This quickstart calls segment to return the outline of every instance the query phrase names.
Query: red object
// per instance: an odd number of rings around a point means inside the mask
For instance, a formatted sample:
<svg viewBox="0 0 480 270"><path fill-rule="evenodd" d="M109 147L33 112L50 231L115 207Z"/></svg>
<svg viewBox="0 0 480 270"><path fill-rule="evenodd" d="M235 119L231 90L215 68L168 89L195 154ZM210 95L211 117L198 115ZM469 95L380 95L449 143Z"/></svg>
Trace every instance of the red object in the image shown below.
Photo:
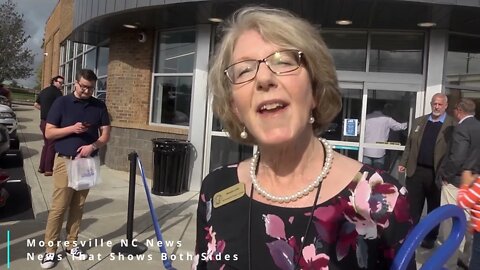
<svg viewBox="0 0 480 270"><path fill-rule="evenodd" d="M0 185L7 181L8 179L9 181L10 176L6 173L4 171L0 171Z"/></svg>

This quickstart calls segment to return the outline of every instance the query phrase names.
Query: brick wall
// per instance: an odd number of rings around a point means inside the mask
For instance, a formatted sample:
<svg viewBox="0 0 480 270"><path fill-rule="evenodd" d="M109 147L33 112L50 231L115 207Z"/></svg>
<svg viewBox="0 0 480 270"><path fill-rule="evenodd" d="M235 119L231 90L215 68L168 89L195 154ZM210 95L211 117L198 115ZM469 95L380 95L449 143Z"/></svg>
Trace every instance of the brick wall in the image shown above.
<svg viewBox="0 0 480 270"><path fill-rule="evenodd" d="M121 126L130 127L148 123L149 104L151 75L151 69L153 61L153 33L149 33L149 37L146 42L142 43L138 42L136 31L131 31L126 33L118 33L111 36L109 47L109 53L107 103L110 113L113 119L113 123Z"/></svg>
<svg viewBox="0 0 480 270"><path fill-rule="evenodd" d="M109 49L109 56L106 103L112 120L112 129L111 140L101 153L103 162L109 167L113 169L128 171L129 167L128 154L133 151L137 152L144 165L147 177L152 177L153 138L167 138L186 139L188 130L182 128L168 127L149 124L150 98L154 49L154 31L147 32L147 40L143 43L138 42L138 31L125 29L120 33L115 33L110 36ZM44 58L43 81L43 86L48 86L52 77L58 75L59 65L60 43L64 41L72 31L74 0L60 0L48 20L45 27L45 40L44 51L49 54Z"/></svg>
<svg viewBox="0 0 480 270"><path fill-rule="evenodd" d="M147 40L143 43L138 42L138 31L125 31L127 32L114 34L110 37L109 50L109 59L107 85L108 85L106 102L112 121L112 130L111 139L106 148L105 155L105 163L109 168L127 171L129 170L128 153L135 150L142 160L148 177L152 176L152 138L170 138L187 139L187 129L149 125L149 113L154 47L154 32L147 32Z"/></svg>
<svg viewBox="0 0 480 270"><path fill-rule="evenodd" d="M109 167L116 170L129 171L129 167L128 154L134 151L137 153L143 164L146 176L151 179L153 175L153 146L152 139L157 138L166 138L185 139L188 137L182 135L163 133L153 131L133 129L126 128L112 127L111 138L105 149L103 154L102 153L105 164ZM137 169L137 175L139 172Z"/></svg>
<svg viewBox="0 0 480 270"><path fill-rule="evenodd" d="M44 37L44 52L49 55L44 55L42 87L48 86L52 77L58 75L59 69L60 43L64 41L71 33L73 29L73 12L74 0L59 0L55 8L46 23Z"/></svg>

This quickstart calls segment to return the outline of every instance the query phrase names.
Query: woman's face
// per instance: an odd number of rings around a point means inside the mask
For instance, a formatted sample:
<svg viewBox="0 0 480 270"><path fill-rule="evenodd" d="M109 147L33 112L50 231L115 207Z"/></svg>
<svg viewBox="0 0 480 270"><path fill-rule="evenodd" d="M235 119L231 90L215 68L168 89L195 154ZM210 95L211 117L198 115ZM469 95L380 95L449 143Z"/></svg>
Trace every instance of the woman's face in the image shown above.
<svg viewBox="0 0 480 270"><path fill-rule="evenodd" d="M251 136L255 137L258 143L262 145L276 145L292 141L313 130L308 122L311 112L315 105L313 98L311 81L307 70L302 66L294 71L279 75L274 74L263 61L259 66L256 76L253 80L245 83L232 85L232 106L238 118L247 128ZM249 30L240 35L235 46L232 59L232 64L244 60L259 60L285 49L264 40L259 33L253 30Z"/></svg>

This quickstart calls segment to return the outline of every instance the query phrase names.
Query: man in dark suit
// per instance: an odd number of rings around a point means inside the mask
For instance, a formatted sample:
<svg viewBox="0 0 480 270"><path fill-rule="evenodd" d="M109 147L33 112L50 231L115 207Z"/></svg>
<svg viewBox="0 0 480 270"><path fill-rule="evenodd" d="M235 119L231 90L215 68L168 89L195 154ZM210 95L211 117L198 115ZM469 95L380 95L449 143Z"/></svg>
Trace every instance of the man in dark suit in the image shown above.
<svg viewBox="0 0 480 270"><path fill-rule="evenodd" d="M437 185L441 187L441 205L452 204L457 204L457 198L458 192L461 182L461 176L464 169L469 169L472 157L471 153L480 153L480 121L474 118L476 106L473 100L466 98L461 98L454 107L453 114L459 123L454 129L448 153L442 163L439 170L437 180ZM468 244L466 249L464 240L458 250L463 254L456 253L448 262L447 266L455 267L458 257L460 256L464 259L457 262L461 263L468 260ZM441 237L444 241L450 232L451 228L451 222L447 221L442 223L441 230ZM471 236L467 233L467 242Z"/></svg>
<svg viewBox="0 0 480 270"><path fill-rule="evenodd" d="M406 171L406 187L408 191L408 198L410 206L410 214L415 225L419 222L424 206L425 200L427 200L427 209L428 213L440 206L440 188L435 184L436 175L442 159L447 151L453 128L455 124L454 119L446 114L446 110L448 106L448 99L446 95L441 93L437 93L432 98L430 103L432 112L428 114L415 119L412 126L403 154L398 167L398 171L402 173ZM429 248L433 248L436 239L438 235L439 228L435 227L426 237L422 243L422 247Z"/></svg>
<svg viewBox="0 0 480 270"><path fill-rule="evenodd" d="M453 111L453 115L457 119L458 123L454 130L450 147L449 152L440 168L438 181L442 181L444 182L438 184L450 184L458 188L461 181L461 173L469 155L474 149L480 147L480 122L474 117L476 108L475 102L472 99L462 98L456 105Z"/></svg>

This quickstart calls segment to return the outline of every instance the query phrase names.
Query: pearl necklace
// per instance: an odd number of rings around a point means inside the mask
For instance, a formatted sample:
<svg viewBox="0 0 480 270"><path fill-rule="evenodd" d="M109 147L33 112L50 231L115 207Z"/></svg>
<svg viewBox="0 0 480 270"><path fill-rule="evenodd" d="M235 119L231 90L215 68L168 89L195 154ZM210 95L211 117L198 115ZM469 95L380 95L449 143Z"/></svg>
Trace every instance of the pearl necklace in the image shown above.
<svg viewBox="0 0 480 270"><path fill-rule="evenodd" d="M260 152L258 150L251 159L250 168L250 177L255 191L268 200L274 202L282 203L286 203L297 200L307 195L319 186L320 182L326 177L330 170L333 158L333 151L332 147L325 138L319 138L320 142L324 145L326 155L323 168L319 176L317 176L315 180L305 188L289 196L276 196L271 194L262 188L258 182L256 176L255 172Z"/></svg>

